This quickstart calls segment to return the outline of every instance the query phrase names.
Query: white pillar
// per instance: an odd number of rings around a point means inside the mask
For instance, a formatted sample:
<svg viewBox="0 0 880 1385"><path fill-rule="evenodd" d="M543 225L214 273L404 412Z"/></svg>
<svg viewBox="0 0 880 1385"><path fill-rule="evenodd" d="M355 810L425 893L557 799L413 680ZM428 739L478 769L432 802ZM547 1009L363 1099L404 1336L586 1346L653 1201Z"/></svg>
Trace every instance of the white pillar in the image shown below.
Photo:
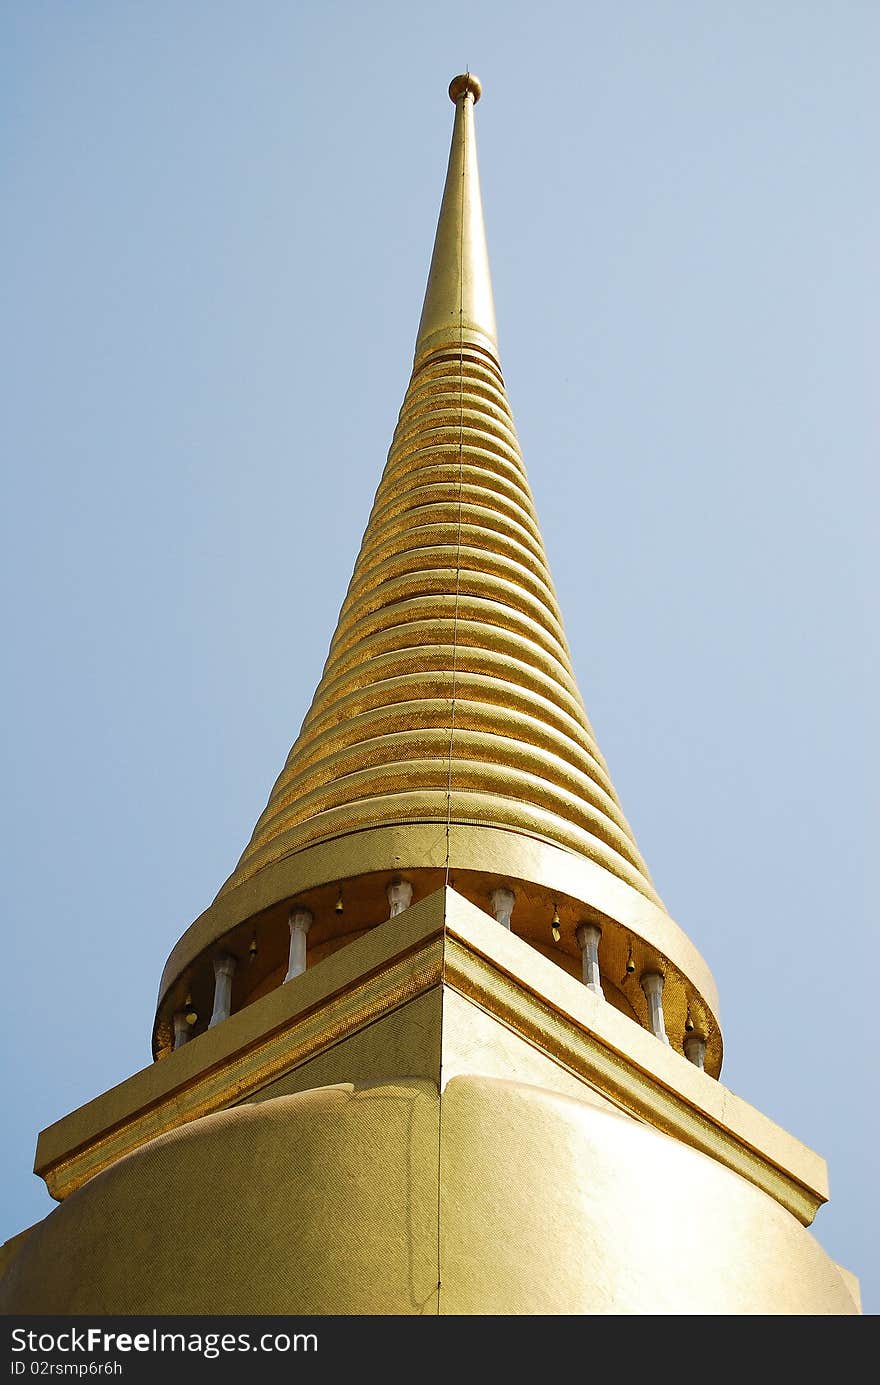
<svg viewBox="0 0 880 1385"><path fill-rule="evenodd" d="M228 954L224 954L215 958L213 963L215 978L214 1005L208 1028L212 1027L229 1017L231 1010L231 1002L232 980L236 967L236 958Z"/></svg>
<svg viewBox="0 0 880 1385"><path fill-rule="evenodd" d="M396 879L387 886L387 895L390 908L389 919L397 916L410 906L412 900L413 890L412 884L408 880Z"/></svg>
<svg viewBox="0 0 880 1385"><path fill-rule="evenodd" d="M694 1033L686 1036L683 1044L685 1055L688 1060L701 1070L704 1070L706 1046L706 1038L700 1034Z"/></svg>
<svg viewBox="0 0 880 1385"><path fill-rule="evenodd" d="M313 921L313 913L308 909L301 906L290 911L289 918L290 941L288 970L284 979L285 983L304 973L307 966L307 935Z"/></svg>
<svg viewBox="0 0 880 1385"><path fill-rule="evenodd" d="M601 930L596 924L580 923L576 930L576 939L582 954L582 976L583 984L600 998L605 998L601 983L598 953L598 947L601 936Z"/></svg>
<svg viewBox="0 0 880 1385"><path fill-rule="evenodd" d="M642 974L640 978L640 985L645 995L648 1006L649 1026L653 1035L667 1045L669 1041L666 1033L662 1002L664 979L662 974L658 971L650 971Z"/></svg>
<svg viewBox="0 0 880 1385"><path fill-rule="evenodd" d="M188 1010L184 1009L175 1012L173 1016L174 1036L174 1044L173 1046L175 1051L181 1047L191 1038L191 1029L187 1017Z"/></svg>
<svg viewBox="0 0 880 1385"><path fill-rule="evenodd" d="M500 925L509 930L511 929L511 917L516 898L514 891L508 887L501 886L496 888L491 892L490 899L496 920Z"/></svg>

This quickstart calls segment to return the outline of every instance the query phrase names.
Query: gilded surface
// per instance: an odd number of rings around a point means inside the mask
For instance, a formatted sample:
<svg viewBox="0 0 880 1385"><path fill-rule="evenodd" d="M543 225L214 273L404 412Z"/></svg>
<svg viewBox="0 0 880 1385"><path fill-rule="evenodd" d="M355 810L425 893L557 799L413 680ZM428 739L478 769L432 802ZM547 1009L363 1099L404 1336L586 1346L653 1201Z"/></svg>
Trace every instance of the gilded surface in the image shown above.
<svg viewBox="0 0 880 1385"><path fill-rule="evenodd" d="M310 710L241 860L219 897L315 843L387 823L476 822L538 834L594 861L655 903L659 902L594 739L575 681L563 625L497 356L494 310L481 204L473 124L474 86L459 92L447 178L410 383L322 677Z"/></svg>
<svg viewBox="0 0 880 1385"><path fill-rule="evenodd" d="M502 383L480 360L446 357L432 359L414 374L320 684L301 732L226 891L302 847L355 828L416 820L476 820L539 833L595 860L653 900L658 902L577 694L559 612ZM471 496L468 514L455 515L459 452L466 459ZM384 647L382 666L370 664L377 635L396 630L397 639ZM388 505L417 487L417 508L388 513ZM458 624L466 654L459 680L457 664ZM444 642L438 620L453 621L452 643ZM507 483L504 510L496 510L500 481Z"/></svg>
<svg viewBox="0 0 880 1385"><path fill-rule="evenodd" d="M296 743L234 874L174 950L163 975L154 1041L159 1062L42 1132L35 1165L62 1206L4 1248L0 1311L20 1313L543 1314L854 1314L858 1288L803 1229L828 1194L823 1161L716 1081L723 1057L715 988L707 966L659 901L616 795L580 697L499 364L473 132L474 77L454 79L455 129L413 373L321 681ZM185 1003L205 1022L211 1008L212 958L221 947L236 959L232 1017L171 1053L171 1015ZM307 972L285 985L287 916L292 901L313 911ZM597 923L607 1003L580 984L576 928ZM668 1047L649 1034L637 976L647 968L663 973ZM517 892L512 933L486 916L490 891L503 883ZM415 890L413 907L386 923L387 884L403 871ZM707 1038L705 1073L681 1056L686 1021Z"/></svg>
<svg viewBox="0 0 880 1385"><path fill-rule="evenodd" d="M437 1312L437 1239L438 1097L435 1083L413 1080L323 1088L214 1114L155 1139L72 1195L33 1232L13 1260L0 1289L0 1311L20 1313L409 1314Z"/></svg>
<svg viewBox="0 0 880 1385"><path fill-rule="evenodd" d="M311 966L387 918L386 886L403 869L418 899L449 881L485 910L493 886L504 883L517 891L513 929L569 969L579 922L601 927L600 965L611 996L642 1025L647 1015L636 977L643 968L662 972L669 1041L680 1052L686 1023L706 1039L706 1071L718 1075L723 1052L714 984L702 959L664 910L620 805L580 696L498 357L494 309L481 202L473 114L480 83L468 74L452 83L456 110L449 163L410 382L319 685L289 757L239 862L212 905L183 936L165 967L154 1033L154 1054L164 1058L172 1049L174 1012L185 1004L200 1016L195 1032L204 1030L212 1005L214 948L237 959L232 1008L250 1005L284 978L288 910L293 903L313 913L308 945ZM549 918L560 919L557 952L547 951Z"/></svg>
<svg viewBox="0 0 880 1385"><path fill-rule="evenodd" d="M768 1192L806 1223L828 1195L822 1160L614 1006L597 998L559 964L501 927L454 890L440 890L336 952L292 982L278 987L169 1056L41 1134L36 1165L54 1195L62 1198L156 1136L225 1107L318 1083L363 1080L373 1073L420 1075L441 1084L450 1073L460 1074L466 1052L474 1072L530 1079L564 1092L581 1091L710 1154ZM413 1010L414 1001L453 990L470 1002L471 1010L444 1007L441 1032L437 1006ZM475 1007L482 1013L479 1043L472 1043ZM396 1015L390 1028L370 1036L368 1031Z"/></svg>
<svg viewBox="0 0 880 1385"><path fill-rule="evenodd" d="M590 1103L499 1078L462 1076L451 1079L442 1094L426 1079L345 1083L221 1111L157 1138L95 1178L31 1231L13 1258L0 1288L0 1310L6 1313L469 1314L722 1314L853 1315L858 1310L843 1275L803 1227L773 1200L711 1159L641 1124Z"/></svg>
<svg viewBox="0 0 880 1385"><path fill-rule="evenodd" d="M185 1084L172 1087L147 1108L133 1111L129 1117L96 1137L69 1156L42 1164L39 1144L36 1169L45 1179L51 1195L60 1199L67 1196L89 1178L159 1134L246 1099L285 1072L334 1045L395 1006L439 983L442 952L438 944L393 967L334 998L333 1006L300 1018L299 1022L247 1045L221 1066L207 1068Z"/></svg>
<svg viewBox="0 0 880 1385"><path fill-rule="evenodd" d="M346 1075L345 1080L357 1085L375 1082L377 1072L385 1079L424 1077L436 1084L440 1072L444 1039L443 1008L446 991L438 985L353 1033L344 1042L344 1052L335 1046L325 1048L313 1058L293 1067L281 1077L256 1091L248 1100L261 1101L337 1083L343 1071Z"/></svg>
<svg viewBox="0 0 880 1385"><path fill-rule="evenodd" d="M838 1269L801 1225L765 1194L711 1160L645 1126L572 1099L517 1084L462 1077L449 1082L443 1096L441 1171L441 1314L624 1314L851 1315L857 1311Z"/></svg>
<svg viewBox="0 0 880 1385"><path fill-rule="evenodd" d="M475 103L479 98L479 84L474 81L460 90L450 87L450 94L457 90L455 123L446 181L426 294L418 334L417 353L436 340L459 334L464 329L484 337L491 346L496 345L495 315L483 218L473 124Z"/></svg>
<svg viewBox="0 0 880 1385"><path fill-rule="evenodd" d="M359 932L380 926L387 915L386 884L401 871L414 883L416 901L443 886L446 836L443 824L417 823L364 830L287 857L222 896L192 925L173 951L163 975L155 1034L155 1052L168 1051L172 1014L190 991L202 1016L210 1015L213 980L210 951L219 942L241 960L232 991L235 1009L247 1004L261 985L276 984L284 973L288 945L287 912L291 896L311 908L316 919L309 934L310 966ZM555 902L560 916L560 938L553 955L566 969L580 964L575 932L580 921L591 918L603 928L599 962L611 986L623 985L627 1001L641 1023L645 1022L645 1004L635 975L625 971L631 948L636 970L658 966L667 976L664 999L671 1041L680 1048L688 1011L707 1033L707 1071L717 1076L723 1059L717 993L710 971L688 937L661 908L586 857L521 832L475 824L451 824L450 840L455 890L486 911L492 887L507 881L518 891L512 929L539 948L551 942L549 925ZM344 881L345 909L341 917L334 909L340 881ZM260 949L255 964L250 963L247 949L256 935Z"/></svg>
<svg viewBox="0 0 880 1385"><path fill-rule="evenodd" d="M705 1152L764 1189L805 1225L813 1221L819 1200L814 1189L806 1187L726 1130L724 1122L707 1116L705 1110L682 1099L681 1092L671 1093L657 1079L657 1071L648 1073L632 1062L632 1055L617 1053L611 1044L584 1043L583 1028L549 1005L540 1002L496 973L490 981L483 960L452 942L445 953L444 977L448 985L486 1009L486 1011L606 1097L606 1102ZM543 1086L558 1087L545 1077Z"/></svg>

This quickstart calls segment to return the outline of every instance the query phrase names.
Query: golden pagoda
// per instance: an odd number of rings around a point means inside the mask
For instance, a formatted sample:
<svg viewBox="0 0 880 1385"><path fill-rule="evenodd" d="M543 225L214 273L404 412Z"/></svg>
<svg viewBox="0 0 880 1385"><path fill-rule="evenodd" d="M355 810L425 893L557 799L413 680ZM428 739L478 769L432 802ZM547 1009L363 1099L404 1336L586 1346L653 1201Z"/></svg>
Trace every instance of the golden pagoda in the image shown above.
<svg viewBox="0 0 880 1385"><path fill-rule="evenodd" d="M455 116L449 164L409 385L318 689L250 842L214 902L181 936L163 971L153 1034L154 1063L40 1133L35 1165L60 1207L4 1247L3 1312L50 1314L856 1314L858 1282L829 1258L806 1229L828 1195L824 1161L721 1084L722 1044L716 989L707 965L660 901L616 795L579 692L501 371L473 130L481 83L468 73L450 83Z"/></svg>

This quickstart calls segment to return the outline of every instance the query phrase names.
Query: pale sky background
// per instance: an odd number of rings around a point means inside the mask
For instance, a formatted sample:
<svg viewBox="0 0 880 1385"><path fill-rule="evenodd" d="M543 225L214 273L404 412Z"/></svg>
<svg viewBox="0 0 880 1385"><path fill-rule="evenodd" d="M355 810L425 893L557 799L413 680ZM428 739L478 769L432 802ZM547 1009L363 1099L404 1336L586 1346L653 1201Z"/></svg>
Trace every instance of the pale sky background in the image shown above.
<svg viewBox="0 0 880 1385"><path fill-rule="evenodd" d="M413 4L284 3L280 0L5 0L0 11L3 562L4 1129L0 1237L32 1224L53 1206L31 1170L37 1131L146 1064L159 973L176 938L210 902L247 841L316 686L407 383L452 128L447 81L468 64L485 84L476 122L503 366L582 691L625 810L666 904L708 961L720 988L726 1085L828 1158L832 1197L813 1227L826 1251L861 1277L867 1312L880 1310L877 1205L877 933L866 881L876 850L876 579L880 7L872 0Z"/></svg>

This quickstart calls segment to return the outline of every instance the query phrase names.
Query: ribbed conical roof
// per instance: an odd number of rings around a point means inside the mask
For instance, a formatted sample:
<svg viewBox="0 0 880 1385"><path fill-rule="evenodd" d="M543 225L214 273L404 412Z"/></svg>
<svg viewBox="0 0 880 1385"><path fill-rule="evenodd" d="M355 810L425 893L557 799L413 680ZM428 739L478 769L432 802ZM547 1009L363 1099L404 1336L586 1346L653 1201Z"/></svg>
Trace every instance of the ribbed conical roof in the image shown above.
<svg viewBox="0 0 880 1385"><path fill-rule="evenodd" d="M220 895L267 866L305 847L369 827L416 822L489 824L553 841L596 862L659 903L596 743L576 682L497 354L495 320L479 186L473 111L481 86L468 74L449 86L456 110L449 165L411 378L322 677L305 721L246 850Z"/></svg>

